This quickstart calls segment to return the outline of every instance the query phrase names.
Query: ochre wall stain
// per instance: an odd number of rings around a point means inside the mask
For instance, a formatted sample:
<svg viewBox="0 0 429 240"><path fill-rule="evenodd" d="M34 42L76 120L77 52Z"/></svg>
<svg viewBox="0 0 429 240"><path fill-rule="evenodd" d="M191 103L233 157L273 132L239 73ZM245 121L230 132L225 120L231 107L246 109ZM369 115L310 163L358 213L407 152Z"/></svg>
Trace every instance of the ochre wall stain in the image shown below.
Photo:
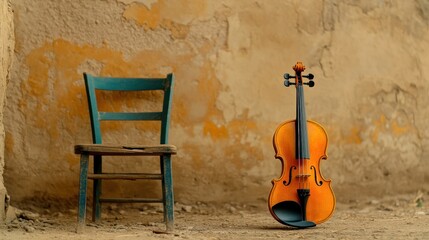
<svg viewBox="0 0 429 240"><path fill-rule="evenodd" d="M403 136L415 131L415 129L408 123L399 124L397 120L395 119L390 119L392 120L387 119L385 115L380 115L379 118L374 120L373 123L374 129L372 133L371 138L373 143L376 143L379 139L380 134L385 133L383 134L392 135L398 137Z"/></svg>
<svg viewBox="0 0 429 240"><path fill-rule="evenodd" d="M175 144L184 147L182 149L193 163L190 167L200 169L206 164L207 153L198 149L204 145L211 146L215 141L222 140L226 141L218 146L226 150L212 150L212 155L227 153L227 157L216 161L232 163L235 167L243 167L243 161L234 149L238 146L248 154L261 155L260 150L242 142L241 137L247 131L257 131L256 123L246 117L229 122L225 122L221 111L215 107L221 86L212 67L207 60L202 63L194 59L197 55L188 54L171 56L159 51L145 51L139 52L126 60L121 52L113 50L106 45L100 46L83 45L77 44L61 39L56 39L51 42L47 42L27 55L25 62L29 70L28 78L21 82L22 96L19 106L21 112L26 113L27 128L46 140L50 147L59 151L47 151L43 153L47 158L37 159L45 166L38 170L42 173L61 166L47 167L52 161L59 161L59 155L68 165L68 170L75 171L79 165L79 158L72 153L71 149L62 149L63 145L71 146L76 143L73 139L77 133L84 133L86 137L78 137L86 142L90 142L89 119L82 74L78 69L82 69L92 74L104 76L122 76L126 77L147 76L157 77L162 76L159 66L169 66L176 76L176 84L173 101L172 122L172 132L177 128L183 128L187 136L196 136L195 127L199 124L205 124L201 133L208 138L196 149L195 144L201 140L189 138L176 139ZM134 142L143 136L143 142L148 142L159 135L159 124L155 123L141 124L134 125L108 122L102 124L102 128L109 136L109 142L125 137L125 141ZM147 94L137 95L131 93L131 97L123 93L103 94L99 93L97 97L100 103L100 110L111 111L117 111L121 109L122 103L126 108L133 109L135 98L148 102L150 108L159 108L156 102L162 96L157 92ZM8 132L9 139L8 150L9 154L17 150L12 140L16 133ZM100 67L97 73L85 68L88 61L96 62ZM199 54L208 54L210 50L210 45L204 43ZM191 79L182 78L183 75L188 75L188 68L193 68L193 75ZM227 146L227 141L229 137L237 142L237 146ZM150 135L135 134L144 130ZM23 141L28 141L33 136L27 135ZM202 115L195 116L196 111L202 110ZM193 110L193 104L197 104L197 110ZM65 191L58 195L68 195ZM221 123L216 125L213 120Z"/></svg>
<svg viewBox="0 0 429 240"><path fill-rule="evenodd" d="M64 122L60 119L88 119L87 109L81 107L86 105L86 96L83 86L82 73L75 70L87 60L94 60L101 63L102 67L100 76L161 76L158 67L160 63L171 66L173 71L178 70L176 64L183 62L191 62L191 56L168 57L159 52L150 51L139 53L126 62L121 53L110 49L106 46L102 47L95 47L87 45L80 46L58 38L51 43L47 43L29 54L26 61L29 69L28 79L21 84L26 97L21 99L21 111L35 114L50 115L54 112L57 117L45 118L41 117L30 120L34 122L34 127L43 129L47 126L55 126L48 129L53 142L59 141L59 129L71 132L77 132L79 126L67 121ZM214 77L213 71L207 63L200 69L197 90L193 95L208 106L213 106L216 100L216 96L219 88ZM189 115L186 104L179 103L174 105L173 121L185 125L193 120ZM117 111L121 108L120 104L114 101L114 96L105 96L106 102L100 101L100 110ZM203 118L207 119L219 113L215 109L211 109ZM125 98L124 102L126 106L132 106L133 98ZM159 99L159 93L151 96L139 97L149 99L155 97ZM27 99L32 99L35 104L30 107ZM183 83L184 79L178 79L178 84ZM117 129L117 124L112 123L113 129ZM121 98L120 93L115 96ZM180 103L180 91L179 98Z"/></svg>
<svg viewBox="0 0 429 240"><path fill-rule="evenodd" d="M395 120L391 122L391 128L393 133L397 136L398 136L402 135L407 134L411 131L412 127L409 123L405 124L403 124L397 123L399 122Z"/></svg>
<svg viewBox="0 0 429 240"><path fill-rule="evenodd" d="M347 143L352 144L361 144L363 140L362 139L361 134L362 130L360 127L356 126L352 126L350 130L348 132L344 137L344 141Z"/></svg>
<svg viewBox="0 0 429 240"><path fill-rule="evenodd" d="M204 124L204 128L203 131L205 135L208 135L215 140L222 139L227 139L228 137L228 129L224 126L219 126L214 123L210 121L206 121Z"/></svg>

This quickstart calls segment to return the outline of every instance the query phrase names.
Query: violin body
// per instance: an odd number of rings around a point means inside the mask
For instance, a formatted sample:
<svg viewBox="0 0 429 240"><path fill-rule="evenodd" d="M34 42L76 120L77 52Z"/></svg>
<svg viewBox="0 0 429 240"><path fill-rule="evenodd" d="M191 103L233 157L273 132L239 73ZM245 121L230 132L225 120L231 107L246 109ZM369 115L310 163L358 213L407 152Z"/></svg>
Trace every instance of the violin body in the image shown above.
<svg viewBox="0 0 429 240"><path fill-rule="evenodd" d="M320 161L327 158L326 152L328 141L326 132L322 126L313 121L307 121L307 125L310 151L311 156L307 163L311 176L306 180L310 181L310 196L308 199L306 209L306 220L319 224L327 220L333 214L335 207L335 197L331 185L331 180L325 180L320 171ZM282 173L280 178L272 180L273 185L268 200L269 208L271 213L275 219L282 223L282 221L272 212L272 206L282 202L289 201L300 202L297 191L300 187L296 178L300 167L298 162L295 158L295 120L282 123L275 132L273 139L273 145L276 153L275 157L282 162Z"/></svg>
<svg viewBox="0 0 429 240"><path fill-rule="evenodd" d="M325 180L320 171L321 160L327 160L326 152L328 144L327 133L321 125L313 121L306 121L303 86L306 85L313 88L314 84L313 79L314 75L310 74L305 76L301 75L305 68L300 61L293 67L296 76L284 75L286 88L292 85L296 85L296 119L282 123L276 130L273 137L273 144L275 151L275 157L281 161L282 165L282 170L280 178L272 180L273 186L269 195L268 204L270 212L275 219L281 223L287 225L300 228L313 227L327 220L333 214L336 203L335 197L331 185L331 180ZM289 82L288 78L295 78L295 82ZM302 78L309 78L310 82L304 82Z"/></svg>

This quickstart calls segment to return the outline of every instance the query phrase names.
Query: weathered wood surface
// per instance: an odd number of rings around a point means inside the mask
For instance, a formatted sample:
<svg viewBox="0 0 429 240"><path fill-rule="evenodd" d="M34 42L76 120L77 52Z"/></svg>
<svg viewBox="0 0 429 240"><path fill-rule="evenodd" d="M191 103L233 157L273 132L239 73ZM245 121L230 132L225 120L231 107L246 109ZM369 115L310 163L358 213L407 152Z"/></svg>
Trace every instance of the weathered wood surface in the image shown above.
<svg viewBox="0 0 429 240"><path fill-rule="evenodd" d="M147 198L100 198L100 202L119 203L162 203L163 201L163 199Z"/></svg>
<svg viewBox="0 0 429 240"><path fill-rule="evenodd" d="M94 144L82 144L80 145L75 145L75 153L78 154L85 153L91 155L159 155L176 154L177 150L176 146L172 145L165 144L157 145L116 145Z"/></svg>
<svg viewBox="0 0 429 240"><path fill-rule="evenodd" d="M162 174L158 174L140 173L103 173L101 174L88 174L88 179L116 179L129 180L146 179L161 180L162 178Z"/></svg>

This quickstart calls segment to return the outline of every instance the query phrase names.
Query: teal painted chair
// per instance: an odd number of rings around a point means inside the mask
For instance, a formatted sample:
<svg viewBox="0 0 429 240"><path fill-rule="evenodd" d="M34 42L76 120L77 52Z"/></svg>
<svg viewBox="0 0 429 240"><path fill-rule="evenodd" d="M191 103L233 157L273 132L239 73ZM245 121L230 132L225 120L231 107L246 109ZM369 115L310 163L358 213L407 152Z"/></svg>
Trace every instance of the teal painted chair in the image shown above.
<svg viewBox="0 0 429 240"><path fill-rule="evenodd" d="M93 144L87 144L75 145L75 153L80 155L80 172L78 202L78 222L77 231L80 232L84 230L86 215L87 179L93 180L93 197L92 220L96 222L100 220L101 212L101 203L105 202L112 203L151 203L156 202L163 203L164 213L164 220L166 224L167 231L172 231L174 227L174 209L172 170L171 155L176 154L176 147L172 145L168 145L168 137L171 102L171 98L173 90L173 74L169 74L164 78L149 79L147 78L127 78L95 77L88 74L84 73L84 77L88 101L92 133ZM160 144L154 145L109 145L103 144L100 125L100 121L160 121L161 125ZM164 91L162 112L100 112L97 106L96 91L143 91L160 90ZM113 180L111 179L132 180L144 179L149 180L160 180L162 183L162 199L130 198L104 198L102 195L102 180ZM148 173L104 173L102 167L103 156L160 156L160 174ZM92 156L93 162L93 173L88 173L90 156ZM113 161L118 158L107 159Z"/></svg>

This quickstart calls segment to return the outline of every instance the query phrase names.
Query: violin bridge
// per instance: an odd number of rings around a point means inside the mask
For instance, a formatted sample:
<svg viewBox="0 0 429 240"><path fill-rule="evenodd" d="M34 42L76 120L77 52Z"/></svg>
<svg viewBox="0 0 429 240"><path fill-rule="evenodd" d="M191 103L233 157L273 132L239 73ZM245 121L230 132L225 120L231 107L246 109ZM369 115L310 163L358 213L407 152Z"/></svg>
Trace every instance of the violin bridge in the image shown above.
<svg viewBox="0 0 429 240"><path fill-rule="evenodd" d="M295 178L307 178L311 176L310 174L299 174L295 176L297 177Z"/></svg>

